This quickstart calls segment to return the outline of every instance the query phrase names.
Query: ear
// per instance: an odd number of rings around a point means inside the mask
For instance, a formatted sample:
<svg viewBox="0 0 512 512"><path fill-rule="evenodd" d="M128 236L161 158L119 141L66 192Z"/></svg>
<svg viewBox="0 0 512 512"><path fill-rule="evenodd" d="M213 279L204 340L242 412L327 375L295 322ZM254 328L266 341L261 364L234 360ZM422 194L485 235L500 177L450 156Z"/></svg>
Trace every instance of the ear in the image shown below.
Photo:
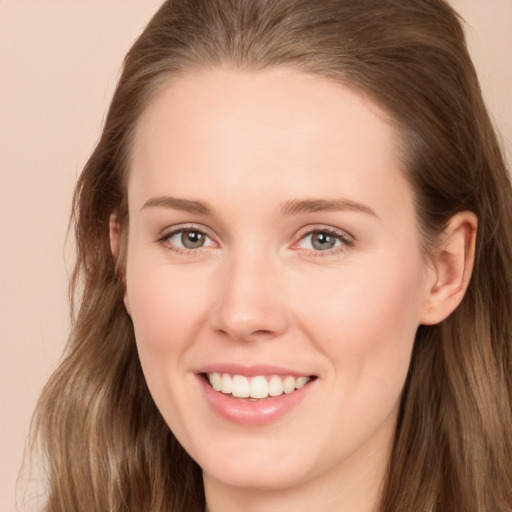
<svg viewBox="0 0 512 512"><path fill-rule="evenodd" d="M120 224L117 217L117 213L111 213L109 221L109 230L110 244L111 252L116 262L118 261L120 244L121 231Z"/></svg>
<svg viewBox="0 0 512 512"><path fill-rule="evenodd" d="M125 307L129 315L131 315L129 301L127 296L126 277L124 266L119 263L126 257L126 250L123 246L126 244L126 240L123 240L123 234L121 226L116 214L115 212L110 215L109 224L109 230L110 246L113 257L116 262L116 269L121 278L124 289L124 295L123 299Z"/></svg>
<svg viewBox="0 0 512 512"><path fill-rule="evenodd" d="M433 260L433 273L420 322L425 325L437 324L449 316L461 302L469 284L473 268L474 260L476 235L478 220L475 214L469 211L462 211L452 217L443 233L440 245L434 249Z"/></svg>

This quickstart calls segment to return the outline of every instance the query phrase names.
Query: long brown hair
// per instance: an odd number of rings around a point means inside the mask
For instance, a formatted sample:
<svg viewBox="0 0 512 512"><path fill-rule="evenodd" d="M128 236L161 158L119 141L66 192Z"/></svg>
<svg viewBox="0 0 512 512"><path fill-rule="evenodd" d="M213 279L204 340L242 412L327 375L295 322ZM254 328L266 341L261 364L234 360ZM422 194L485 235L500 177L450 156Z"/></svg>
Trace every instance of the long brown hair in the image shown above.
<svg viewBox="0 0 512 512"><path fill-rule="evenodd" d="M70 290L75 302L73 326L64 360L47 385L39 402L34 424L46 455L49 483L46 512L95 511L156 511L191 512L205 509L200 469L182 449L158 412L146 386L137 355L132 323L123 306L122 251L116 262L109 245L109 218L114 211L125 230L128 223L125 183L134 128L149 100L173 75L198 67L229 66L254 69L285 66L334 80L369 96L393 117L400 133L407 176L415 193L419 226L426 252L454 213L471 209L479 218L475 268L467 293L458 309L439 325L419 328L381 497L380 512L511 512L512 500L512 192L506 166L480 92L476 74L466 48L462 26L455 12L442 0L169 0L161 7L127 55L101 137L78 182L74 200L74 217L78 255Z"/></svg>

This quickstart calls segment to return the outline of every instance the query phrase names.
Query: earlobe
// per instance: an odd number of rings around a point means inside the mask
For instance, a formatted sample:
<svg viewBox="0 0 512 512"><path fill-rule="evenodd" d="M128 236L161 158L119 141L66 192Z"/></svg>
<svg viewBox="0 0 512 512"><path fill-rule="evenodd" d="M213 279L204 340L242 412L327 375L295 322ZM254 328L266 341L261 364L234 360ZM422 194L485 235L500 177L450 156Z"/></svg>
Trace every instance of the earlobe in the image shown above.
<svg viewBox="0 0 512 512"><path fill-rule="evenodd" d="M434 250L433 261L433 277L428 289L421 321L425 325L431 325L439 323L450 315L461 302L469 284L473 268L475 251L476 234L478 222L476 215L468 210L458 213L452 217L443 233L440 245Z"/></svg>
<svg viewBox="0 0 512 512"><path fill-rule="evenodd" d="M126 310L129 316L131 316L131 310L129 301L126 288L125 286L125 290L123 298L123 302Z"/></svg>

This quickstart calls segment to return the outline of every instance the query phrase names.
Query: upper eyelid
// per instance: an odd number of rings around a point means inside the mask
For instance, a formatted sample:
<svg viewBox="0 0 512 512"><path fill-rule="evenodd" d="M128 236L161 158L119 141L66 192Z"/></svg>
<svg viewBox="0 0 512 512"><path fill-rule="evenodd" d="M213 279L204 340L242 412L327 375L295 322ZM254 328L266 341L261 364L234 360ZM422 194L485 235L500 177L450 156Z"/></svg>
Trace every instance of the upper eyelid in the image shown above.
<svg viewBox="0 0 512 512"><path fill-rule="evenodd" d="M166 238L172 235L183 231L190 230L196 230L202 232L212 239L216 237L212 234L212 230L205 226L200 224L192 223L184 223L166 227L161 230L158 236L160 238Z"/></svg>
<svg viewBox="0 0 512 512"><path fill-rule="evenodd" d="M177 246L173 243L171 243L170 239L175 236L184 231L190 230L191 231L197 231L203 233L215 246L219 247L220 245L216 237L209 232L212 231L204 226L193 223L183 223L165 228L157 235L156 242L158 245L167 246L167 250L171 250L184 254L197 254L212 247L211 245L203 246L193 249Z"/></svg>
<svg viewBox="0 0 512 512"><path fill-rule="evenodd" d="M212 245L218 247L220 245L216 239L208 233L209 229L205 227L198 227L197 224L186 223L168 227L163 229L157 237L156 244L166 249L167 251L176 253L183 256L199 256L204 251L212 248ZM213 244L203 245L196 248L179 247L181 245L171 242L171 239L185 231L195 231L203 233Z"/></svg>
<svg viewBox="0 0 512 512"><path fill-rule="evenodd" d="M295 238L295 241L290 248L293 250L302 250L303 253L309 257L327 257L336 256L354 247L355 239L351 234L344 230L330 226L325 225L321 226L317 225L308 229ZM338 238L341 244L332 248L324 250L317 250L307 248L303 249L298 246L305 238L315 233L321 233L323 232L328 233Z"/></svg>
<svg viewBox="0 0 512 512"><path fill-rule="evenodd" d="M316 232L326 232L339 237L339 238L352 243L355 241L355 237L345 230L333 226L318 224L314 224L312 225L304 226L295 232L295 234L293 238L292 247L298 244L303 238ZM184 223L171 226L169 226L161 230L158 236L159 241L167 239L171 236L188 229L202 232L212 240L218 244L219 243L219 239L210 228L198 223Z"/></svg>
<svg viewBox="0 0 512 512"><path fill-rule="evenodd" d="M354 248L355 238L345 231L337 228L318 227L310 229L297 238L291 247L292 250L300 251L304 257L311 258L323 258L338 257L346 253L346 251ZM328 233L338 238L340 243L340 244L329 249L319 250L312 248L306 248L302 249L299 245L306 237L316 233L321 233L323 232Z"/></svg>
<svg viewBox="0 0 512 512"><path fill-rule="evenodd" d="M316 232L327 232L329 233L351 241L355 241L355 237L347 231L333 226L323 225L311 225L298 230L296 235L297 241L301 239L306 236Z"/></svg>

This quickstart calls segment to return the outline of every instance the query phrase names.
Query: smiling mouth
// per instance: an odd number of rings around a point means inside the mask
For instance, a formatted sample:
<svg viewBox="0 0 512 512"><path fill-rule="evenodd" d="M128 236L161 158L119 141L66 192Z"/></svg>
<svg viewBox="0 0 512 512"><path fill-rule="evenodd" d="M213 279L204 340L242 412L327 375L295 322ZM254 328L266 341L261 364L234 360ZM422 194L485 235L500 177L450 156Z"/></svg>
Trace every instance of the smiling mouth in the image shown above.
<svg viewBox="0 0 512 512"><path fill-rule="evenodd" d="M237 398L257 400L280 396L284 394L290 394L306 385L310 382L316 379L316 376L299 376L263 375L248 377L243 375L213 372L202 374L213 389L223 394Z"/></svg>

